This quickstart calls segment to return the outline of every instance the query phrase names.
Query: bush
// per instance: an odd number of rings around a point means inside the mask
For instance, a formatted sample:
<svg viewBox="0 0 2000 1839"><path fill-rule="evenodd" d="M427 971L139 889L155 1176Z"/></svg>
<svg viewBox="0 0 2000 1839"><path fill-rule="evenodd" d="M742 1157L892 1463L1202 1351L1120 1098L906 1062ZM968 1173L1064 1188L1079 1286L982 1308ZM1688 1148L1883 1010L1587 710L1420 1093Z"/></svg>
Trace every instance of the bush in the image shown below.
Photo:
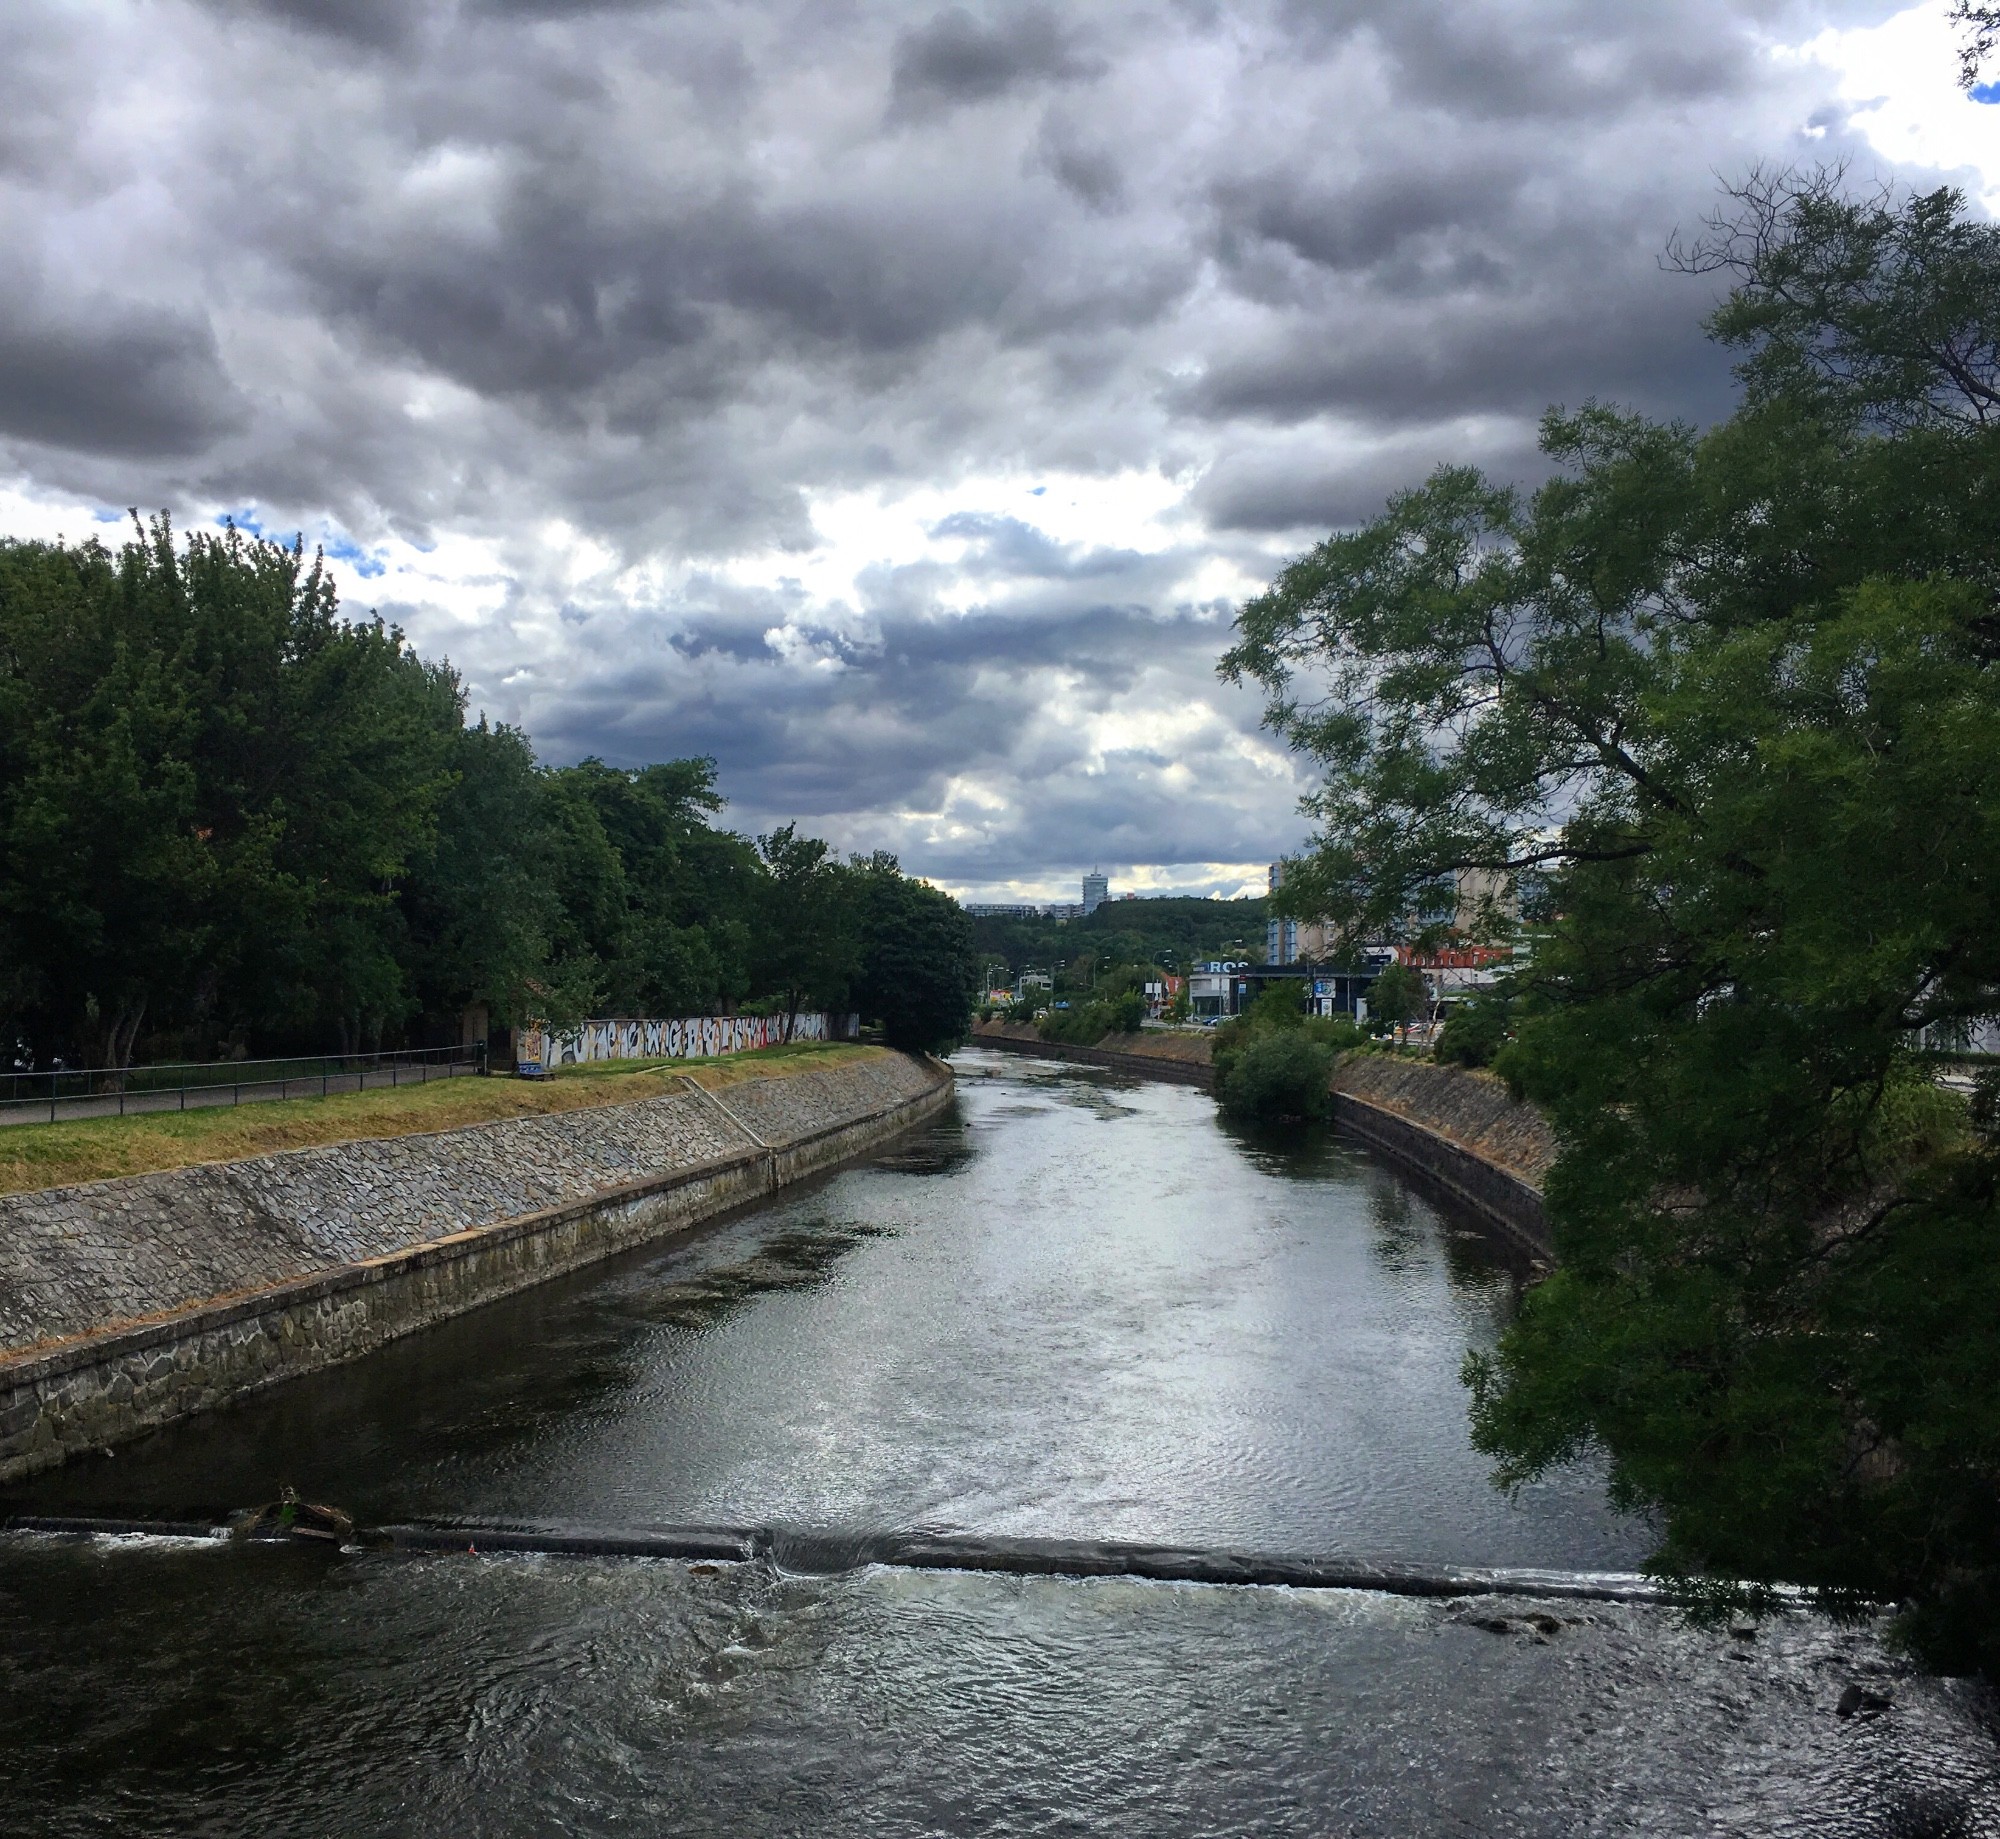
<svg viewBox="0 0 2000 1839"><path fill-rule="evenodd" d="M1497 992L1478 996L1455 1008L1447 1019L1435 1047L1436 1060L1476 1068L1489 1066L1508 1041L1511 1003Z"/></svg>
<svg viewBox="0 0 2000 1839"><path fill-rule="evenodd" d="M1039 1031L1043 1040L1075 1045L1093 1045L1109 1033L1138 1031L1146 1013L1144 999L1136 993L1128 993L1112 1000L1092 1002L1081 1007L1050 1011L1041 1021Z"/></svg>
<svg viewBox="0 0 2000 1839"><path fill-rule="evenodd" d="M1329 1082L1337 1055L1333 1047L1296 1028L1286 1028L1255 1036L1233 1056L1220 1084L1223 1110L1245 1121L1272 1122L1292 1120L1326 1121L1332 1114L1332 1101Z"/></svg>
<svg viewBox="0 0 2000 1839"><path fill-rule="evenodd" d="M1306 1017L1302 1024L1302 1031L1307 1038L1329 1049L1336 1059L1347 1052L1369 1048L1369 1038L1365 1030L1356 1024L1349 1015L1331 1017Z"/></svg>
<svg viewBox="0 0 2000 1839"><path fill-rule="evenodd" d="M1325 1050L1330 1064L1345 1053L1368 1046L1369 1036L1348 1017L1319 1017L1306 1015L1289 991L1269 991L1241 1015L1218 1025L1211 1036L1211 1060L1218 1092L1226 1091L1231 1074L1253 1043L1274 1036L1295 1033Z"/></svg>

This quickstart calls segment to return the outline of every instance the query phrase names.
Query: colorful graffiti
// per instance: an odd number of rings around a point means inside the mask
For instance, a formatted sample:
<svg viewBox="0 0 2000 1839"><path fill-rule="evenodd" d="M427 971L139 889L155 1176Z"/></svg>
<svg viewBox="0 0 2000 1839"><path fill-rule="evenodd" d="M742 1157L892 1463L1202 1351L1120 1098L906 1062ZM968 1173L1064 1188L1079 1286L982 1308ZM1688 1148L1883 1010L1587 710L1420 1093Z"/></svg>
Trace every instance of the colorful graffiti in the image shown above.
<svg viewBox="0 0 2000 1839"><path fill-rule="evenodd" d="M710 1057L744 1052L783 1043L787 1038L786 1018L782 1015L592 1020L562 1032L530 1025L520 1031L516 1052L520 1072L543 1073L568 1065L633 1059ZM788 1037L795 1042L850 1038L858 1029L858 1016L834 1018L820 1012L794 1016Z"/></svg>

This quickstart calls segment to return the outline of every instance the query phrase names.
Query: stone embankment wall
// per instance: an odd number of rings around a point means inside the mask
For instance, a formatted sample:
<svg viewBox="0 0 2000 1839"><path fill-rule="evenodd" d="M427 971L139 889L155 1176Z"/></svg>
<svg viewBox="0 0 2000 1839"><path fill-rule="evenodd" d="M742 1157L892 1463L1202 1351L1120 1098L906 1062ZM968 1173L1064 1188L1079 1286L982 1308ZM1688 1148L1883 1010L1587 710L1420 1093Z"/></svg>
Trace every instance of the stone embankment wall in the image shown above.
<svg viewBox="0 0 2000 1839"><path fill-rule="evenodd" d="M1504 1083L1491 1073L1376 1054L1358 1054L1341 1063L1332 1077L1338 1125L1419 1175L1544 1260L1553 1257L1541 1186L1558 1150L1552 1130L1536 1109L1511 1097Z"/></svg>
<svg viewBox="0 0 2000 1839"><path fill-rule="evenodd" d="M934 1062L884 1054L811 1071L601 1107L387 1140L355 1142L0 1198L0 1480L16 1477L214 1405L278 1379L357 1356L382 1342L747 1201L880 1142L950 1103L951 1074Z"/></svg>
<svg viewBox="0 0 2000 1839"><path fill-rule="evenodd" d="M1509 1236L1541 1259L1554 1256L1540 1188L1557 1151L1553 1134L1538 1111L1511 1098L1503 1082L1488 1073L1379 1054L1360 1054L1343 1063L1334 1073L1335 1122ZM1046 1042L1027 1024L984 1023L974 1030L974 1044L1106 1067L1143 1077L1167 1079L1214 1088L1208 1037L1161 1033L1108 1036L1092 1048Z"/></svg>
<svg viewBox="0 0 2000 1839"><path fill-rule="evenodd" d="M1121 1070L1146 1077L1213 1088L1210 1043L1206 1036L1153 1032L1108 1035L1092 1047L1045 1042L1031 1023L982 1022L974 1027L973 1044Z"/></svg>

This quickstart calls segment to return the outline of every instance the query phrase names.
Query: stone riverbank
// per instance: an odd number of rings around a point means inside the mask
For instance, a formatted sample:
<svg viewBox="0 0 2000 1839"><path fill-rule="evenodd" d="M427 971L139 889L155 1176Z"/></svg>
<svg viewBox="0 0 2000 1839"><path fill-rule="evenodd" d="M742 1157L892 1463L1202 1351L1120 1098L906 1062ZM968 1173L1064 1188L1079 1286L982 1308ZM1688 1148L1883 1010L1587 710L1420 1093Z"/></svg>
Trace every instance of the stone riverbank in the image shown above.
<svg viewBox="0 0 2000 1839"><path fill-rule="evenodd" d="M689 1079L684 1090L650 1099L414 1136L339 1144L0 1198L0 1481L34 1472L296 1374L358 1356L393 1338L748 1201L872 1147L950 1103L951 1074L936 1062L886 1053L710 1092Z"/></svg>

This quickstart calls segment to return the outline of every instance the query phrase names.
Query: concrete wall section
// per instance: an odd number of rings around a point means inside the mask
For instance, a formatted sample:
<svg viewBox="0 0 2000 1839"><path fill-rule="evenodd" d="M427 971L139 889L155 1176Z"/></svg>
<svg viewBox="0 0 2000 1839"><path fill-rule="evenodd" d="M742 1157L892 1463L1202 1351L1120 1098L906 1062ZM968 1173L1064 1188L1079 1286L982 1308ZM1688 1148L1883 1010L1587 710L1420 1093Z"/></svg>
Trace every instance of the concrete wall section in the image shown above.
<svg viewBox="0 0 2000 1839"><path fill-rule="evenodd" d="M1377 1054L1356 1056L1342 1063L1333 1081L1337 1095L1412 1118L1539 1189L1558 1153L1557 1139L1545 1118L1531 1105L1514 1099L1503 1081L1489 1072Z"/></svg>
<svg viewBox="0 0 2000 1839"><path fill-rule="evenodd" d="M1359 1055L1343 1063L1334 1074L1335 1114L1339 1126L1419 1175L1540 1258L1552 1261L1554 1252L1541 1185L1558 1151L1553 1132L1535 1108L1512 1098L1503 1082L1489 1073L1380 1055Z"/></svg>
<svg viewBox="0 0 2000 1839"><path fill-rule="evenodd" d="M348 1144L0 1201L0 1328L13 1344L0 1358L0 1481L24 1475L236 1397L261 1385L358 1356L390 1339L693 1223L870 1148L950 1104L951 1076L933 1063L885 1056L791 1077L392 1141Z"/></svg>
<svg viewBox="0 0 2000 1839"><path fill-rule="evenodd" d="M1206 1090L1213 1088L1213 1071L1208 1058L1210 1043L1204 1037L1163 1034L1109 1035L1093 1047L1043 1041L1030 1023L982 1023L973 1030L972 1045L1101 1067L1147 1078L1196 1085Z"/></svg>

